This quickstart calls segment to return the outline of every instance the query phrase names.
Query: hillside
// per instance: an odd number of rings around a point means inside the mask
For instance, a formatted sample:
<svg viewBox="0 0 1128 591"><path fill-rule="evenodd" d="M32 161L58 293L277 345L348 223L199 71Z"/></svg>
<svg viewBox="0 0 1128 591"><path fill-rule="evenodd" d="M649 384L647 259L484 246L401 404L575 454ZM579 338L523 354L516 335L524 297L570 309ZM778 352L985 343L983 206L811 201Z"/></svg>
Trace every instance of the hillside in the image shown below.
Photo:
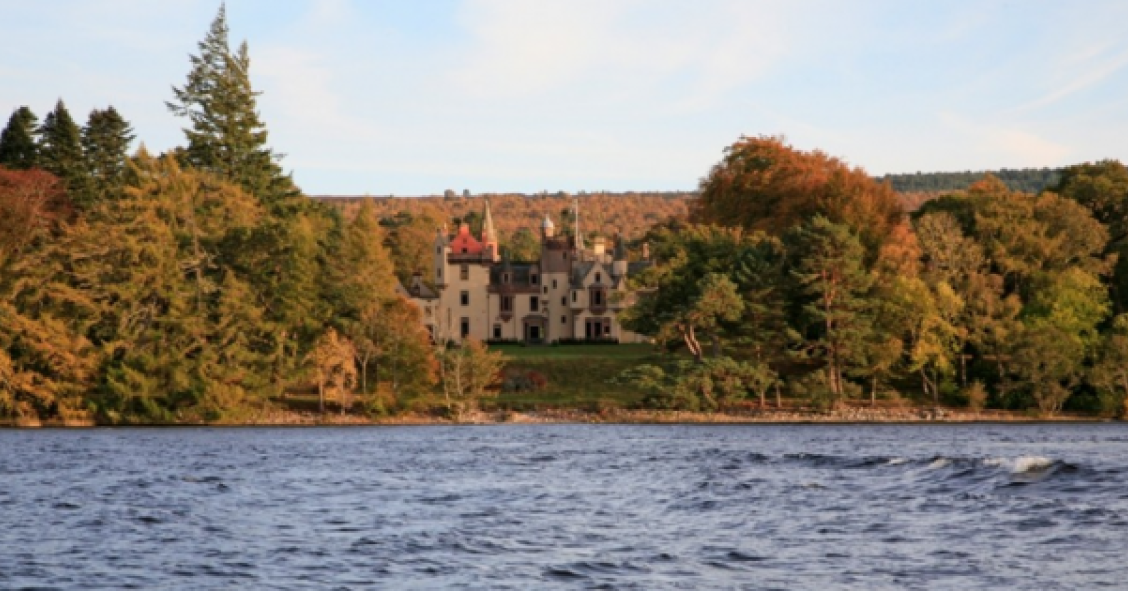
<svg viewBox="0 0 1128 591"><path fill-rule="evenodd" d="M481 214L484 206L483 198L489 198L496 227L503 236L510 236L522 228L536 229L546 213L559 225L563 220L562 212L571 208L573 197L579 201L582 229L586 232L598 231L610 237L618 233L628 237L638 237L655 223L671 216L685 216L694 194L689 192L580 193L574 196L563 192L535 194L489 194L477 196L456 195L412 197L371 197L379 218L394 218L397 214L405 213L417 218L428 211L448 220ZM340 207L349 215L365 197L348 197L327 196L319 198Z"/></svg>

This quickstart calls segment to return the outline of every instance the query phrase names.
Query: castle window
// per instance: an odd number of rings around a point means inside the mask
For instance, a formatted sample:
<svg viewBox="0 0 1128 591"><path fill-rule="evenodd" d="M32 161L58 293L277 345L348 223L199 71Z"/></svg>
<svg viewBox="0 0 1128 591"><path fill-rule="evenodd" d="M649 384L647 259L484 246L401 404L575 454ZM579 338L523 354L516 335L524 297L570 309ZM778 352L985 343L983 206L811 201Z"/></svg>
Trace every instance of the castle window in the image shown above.
<svg viewBox="0 0 1128 591"><path fill-rule="evenodd" d="M501 325L496 323L493 327L493 339L502 339L502 334Z"/></svg>
<svg viewBox="0 0 1128 591"><path fill-rule="evenodd" d="M567 298L566 296L561 298L561 306L567 306Z"/></svg>
<svg viewBox="0 0 1128 591"><path fill-rule="evenodd" d="M508 284L510 281L510 277L509 273L504 273L502 276L502 282Z"/></svg>
<svg viewBox="0 0 1128 591"><path fill-rule="evenodd" d="M502 296L501 301L501 312L510 312L512 309L512 296Z"/></svg>
<svg viewBox="0 0 1128 591"><path fill-rule="evenodd" d="M530 275L530 283L533 285L537 285L539 280L539 276L535 274L531 274L533 275Z"/></svg>
<svg viewBox="0 0 1128 591"><path fill-rule="evenodd" d="M549 290L548 287L549 286L544 286L543 289L544 294L547 294Z"/></svg>
<svg viewBox="0 0 1128 591"><path fill-rule="evenodd" d="M539 296L534 295L530 297L530 312L539 312Z"/></svg>
<svg viewBox="0 0 1128 591"><path fill-rule="evenodd" d="M461 249L461 253L463 254L467 254L468 253L468 249L466 247L462 247Z"/></svg>
<svg viewBox="0 0 1128 591"><path fill-rule="evenodd" d="M552 281L552 287L554 290L557 289L557 281L558 280L554 279Z"/></svg>
<svg viewBox="0 0 1128 591"><path fill-rule="evenodd" d="M573 290L571 299L574 304L577 300L577 291L575 290Z"/></svg>
<svg viewBox="0 0 1128 591"><path fill-rule="evenodd" d="M469 265L464 264L460 266L460 279L464 281L469 279Z"/></svg>
<svg viewBox="0 0 1128 591"><path fill-rule="evenodd" d="M470 296L469 291L460 291L460 304L463 306L468 306L470 301Z"/></svg>
<svg viewBox="0 0 1128 591"><path fill-rule="evenodd" d="M596 283L600 283L601 281L601 273L597 272L595 275L595 281Z"/></svg>
<svg viewBox="0 0 1128 591"><path fill-rule="evenodd" d="M593 292L593 305L598 306L602 305L602 292L597 290Z"/></svg>
<svg viewBox="0 0 1128 591"><path fill-rule="evenodd" d="M462 317L460 323L460 334L462 338L467 338L470 334L470 318Z"/></svg>
<svg viewBox="0 0 1128 591"><path fill-rule="evenodd" d="M561 324L567 324L567 318L566 316L562 316L560 317L561 321Z"/></svg>

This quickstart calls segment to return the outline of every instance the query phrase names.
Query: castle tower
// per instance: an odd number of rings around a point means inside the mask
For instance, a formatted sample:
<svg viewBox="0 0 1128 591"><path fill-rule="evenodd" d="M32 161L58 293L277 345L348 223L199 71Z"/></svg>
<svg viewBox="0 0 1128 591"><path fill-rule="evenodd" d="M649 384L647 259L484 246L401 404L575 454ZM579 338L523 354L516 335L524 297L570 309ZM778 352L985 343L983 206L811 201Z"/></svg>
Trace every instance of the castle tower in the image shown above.
<svg viewBox="0 0 1128 591"><path fill-rule="evenodd" d="M486 258L495 262L499 260L499 245L496 231L492 217L489 201L485 200L485 205L481 238L483 246L483 253Z"/></svg>
<svg viewBox="0 0 1128 591"><path fill-rule="evenodd" d="M621 235L617 235L616 240L616 244L614 249L612 267L612 274L617 277L622 277L627 274L628 266L628 254L626 246L626 241Z"/></svg>
<svg viewBox="0 0 1128 591"><path fill-rule="evenodd" d="M436 229L436 236L433 245L434 253L435 285L442 287L447 283L447 254L449 254L449 243L447 235L447 229L445 225Z"/></svg>

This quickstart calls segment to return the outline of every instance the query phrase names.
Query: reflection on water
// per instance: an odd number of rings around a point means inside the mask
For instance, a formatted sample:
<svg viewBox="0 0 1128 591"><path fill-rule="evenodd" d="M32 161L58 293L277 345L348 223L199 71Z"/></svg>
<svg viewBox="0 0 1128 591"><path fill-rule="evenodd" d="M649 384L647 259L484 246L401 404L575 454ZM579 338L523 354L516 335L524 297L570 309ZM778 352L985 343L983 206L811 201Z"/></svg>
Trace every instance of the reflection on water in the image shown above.
<svg viewBox="0 0 1128 591"><path fill-rule="evenodd" d="M1110 425L943 426L543 426L281 429L115 429L75 431L0 431L0 588L181 588L185 589L476 588L506 589L561 588L656 589L662 588L1067 589L1123 586L1123 543L1128 540L1128 429Z"/></svg>

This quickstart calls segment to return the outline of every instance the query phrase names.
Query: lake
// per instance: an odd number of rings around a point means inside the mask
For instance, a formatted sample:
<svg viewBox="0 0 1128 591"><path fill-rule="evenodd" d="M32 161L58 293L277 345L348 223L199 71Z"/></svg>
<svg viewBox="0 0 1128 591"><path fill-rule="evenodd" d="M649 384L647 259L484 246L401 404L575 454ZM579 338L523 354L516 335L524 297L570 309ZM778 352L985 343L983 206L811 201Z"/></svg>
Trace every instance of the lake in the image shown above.
<svg viewBox="0 0 1128 591"><path fill-rule="evenodd" d="M1118 424L1040 424L1036 425L652 426L570 425L443 427L275 428L187 428L0 431L0 588L71 589L478 589L1061 589L1128 588L1128 426Z"/></svg>

